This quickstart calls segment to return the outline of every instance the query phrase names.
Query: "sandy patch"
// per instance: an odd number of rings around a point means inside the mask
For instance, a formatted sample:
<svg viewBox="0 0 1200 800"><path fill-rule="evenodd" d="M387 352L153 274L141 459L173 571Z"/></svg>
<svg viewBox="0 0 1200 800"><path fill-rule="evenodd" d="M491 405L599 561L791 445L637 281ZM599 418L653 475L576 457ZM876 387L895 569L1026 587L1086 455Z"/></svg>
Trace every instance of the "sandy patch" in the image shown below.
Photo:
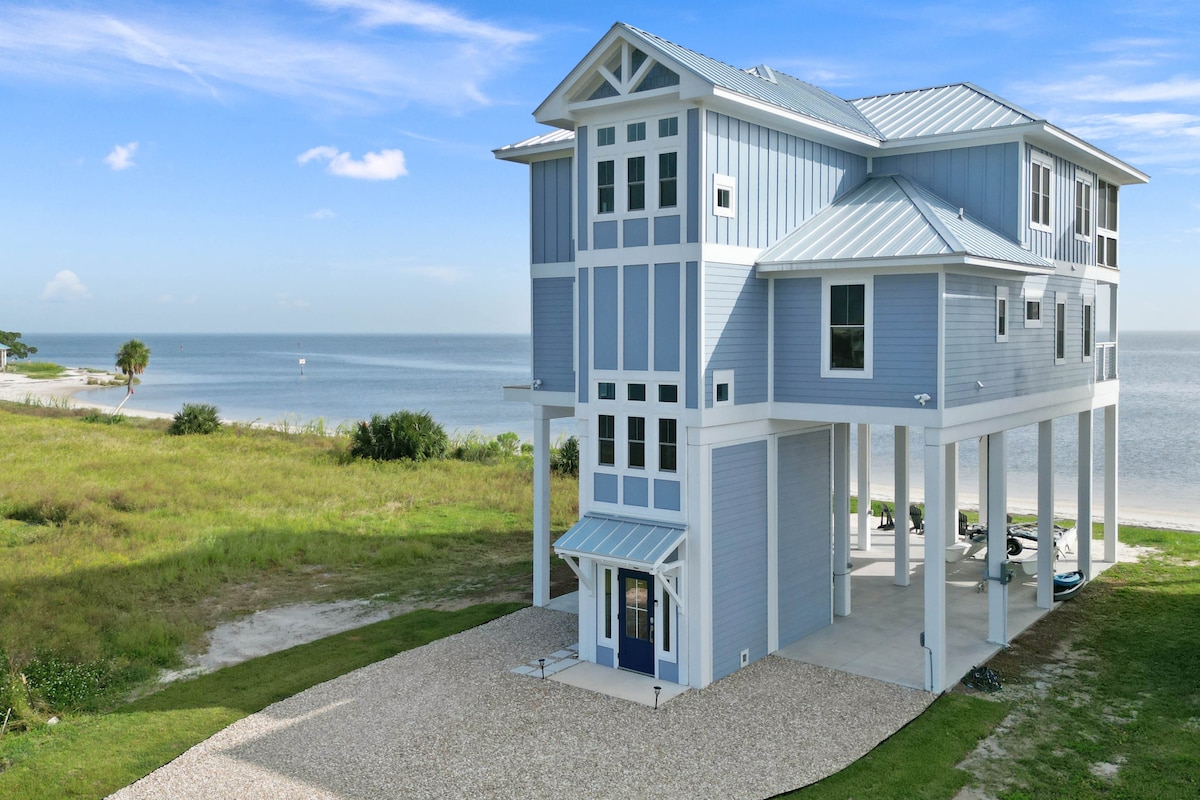
<svg viewBox="0 0 1200 800"><path fill-rule="evenodd" d="M90 390L101 388L94 382L111 378L105 373L98 373L80 368L69 368L60 377L48 379L35 379L21 374L10 372L0 373L0 401L52 405L66 402L67 407L92 408L110 412L116 408L115 404L100 403L90 398ZM128 404L121 411L123 415L155 419L171 419L173 414L142 410Z"/></svg>

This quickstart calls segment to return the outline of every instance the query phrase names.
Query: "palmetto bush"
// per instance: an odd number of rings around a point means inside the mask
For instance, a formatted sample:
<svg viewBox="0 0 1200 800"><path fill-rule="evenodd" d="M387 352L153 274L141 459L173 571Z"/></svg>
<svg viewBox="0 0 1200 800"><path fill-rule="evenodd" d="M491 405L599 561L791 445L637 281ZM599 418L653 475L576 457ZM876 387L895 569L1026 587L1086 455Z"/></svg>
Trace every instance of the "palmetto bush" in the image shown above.
<svg viewBox="0 0 1200 800"><path fill-rule="evenodd" d="M578 476L580 457L578 437L572 436L563 441L551 452L551 467L557 473L563 475Z"/></svg>
<svg viewBox="0 0 1200 800"><path fill-rule="evenodd" d="M360 422L351 436L350 455L359 458L382 460L406 459L416 461L440 459L445 456L448 445L448 438L442 426L436 422L428 412L399 411L387 416L373 415L370 421Z"/></svg>
<svg viewBox="0 0 1200 800"><path fill-rule="evenodd" d="M175 414L172 423L168 429L169 433L175 435L204 434L210 434L220 429L221 425L218 408L210 404L185 404L180 411Z"/></svg>

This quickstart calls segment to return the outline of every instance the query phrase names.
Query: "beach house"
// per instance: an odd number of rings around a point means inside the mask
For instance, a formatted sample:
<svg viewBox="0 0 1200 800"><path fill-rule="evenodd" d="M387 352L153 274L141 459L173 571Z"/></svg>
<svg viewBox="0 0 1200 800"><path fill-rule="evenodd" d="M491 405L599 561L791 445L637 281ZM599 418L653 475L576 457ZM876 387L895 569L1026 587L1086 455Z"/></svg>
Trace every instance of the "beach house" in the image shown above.
<svg viewBox="0 0 1200 800"><path fill-rule="evenodd" d="M1005 573L1006 430L1038 425L1039 607L1052 604L1053 423L1078 427L1078 530L1092 529L1093 415L1104 415L1104 560L1116 559L1117 329L1121 187L1148 181L1144 173L1006 100L968 82L847 100L764 65L736 68L620 22L609 30L533 113L550 131L494 151L498 158L530 167L532 383L507 395L531 403L535 419L534 603L547 603L551 551L563 558L578 575L580 658L699 688L852 614L851 428L857 426L860 492L865 486L870 426L887 426L896 436L894 583L923 596L923 633L910 644L925 663L925 688L940 693L960 676L947 673L945 548L957 537L958 444L980 444L983 519L989 527L986 642L1007 643L1009 586ZM579 522L552 541L549 529L550 420L576 419L580 446ZM924 459L924 585L912 587L907 518L911 458ZM1091 538L1078 536L1080 568L1092 570ZM923 431L923 453L909 454L909 431ZM858 536L870 536L865 504L859 506Z"/></svg>

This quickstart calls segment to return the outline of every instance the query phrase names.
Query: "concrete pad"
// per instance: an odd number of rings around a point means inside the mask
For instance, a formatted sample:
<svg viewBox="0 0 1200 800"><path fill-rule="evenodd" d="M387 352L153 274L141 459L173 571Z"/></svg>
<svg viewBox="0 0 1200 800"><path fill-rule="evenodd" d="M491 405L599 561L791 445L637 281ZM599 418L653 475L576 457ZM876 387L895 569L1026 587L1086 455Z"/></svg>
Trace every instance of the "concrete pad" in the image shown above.
<svg viewBox="0 0 1200 800"><path fill-rule="evenodd" d="M561 595L551 598L546 607L552 610L561 611L578 615L578 602L579 592L576 591Z"/></svg>
<svg viewBox="0 0 1200 800"><path fill-rule="evenodd" d="M651 707L655 705L655 686L661 687L658 702L659 706L688 691L690 687L653 678L649 676L587 662L579 662L551 677L548 673L547 679Z"/></svg>

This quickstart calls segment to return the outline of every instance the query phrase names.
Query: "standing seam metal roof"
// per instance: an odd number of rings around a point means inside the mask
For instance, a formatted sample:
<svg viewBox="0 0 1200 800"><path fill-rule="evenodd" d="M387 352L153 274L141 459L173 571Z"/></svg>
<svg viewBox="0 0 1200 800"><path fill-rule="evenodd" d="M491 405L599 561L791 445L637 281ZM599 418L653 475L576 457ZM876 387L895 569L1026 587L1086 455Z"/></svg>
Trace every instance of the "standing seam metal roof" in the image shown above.
<svg viewBox="0 0 1200 800"><path fill-rule="evenodd" d="M1015 106L991 95L970 84L950 85L853 100L851 104L873 123L886 139L891 140L950 133L981 130L1035 122L1034 118Z"/></svg>
<svg viewBox="0 0 1200 800"><path fill-rule="evenodd" d="M643 565L652 571L658 569L686 536L686 526L638 520L599 514L585 514L579 521L554 542L553 548L561 554L590 556Z"/></svg>

